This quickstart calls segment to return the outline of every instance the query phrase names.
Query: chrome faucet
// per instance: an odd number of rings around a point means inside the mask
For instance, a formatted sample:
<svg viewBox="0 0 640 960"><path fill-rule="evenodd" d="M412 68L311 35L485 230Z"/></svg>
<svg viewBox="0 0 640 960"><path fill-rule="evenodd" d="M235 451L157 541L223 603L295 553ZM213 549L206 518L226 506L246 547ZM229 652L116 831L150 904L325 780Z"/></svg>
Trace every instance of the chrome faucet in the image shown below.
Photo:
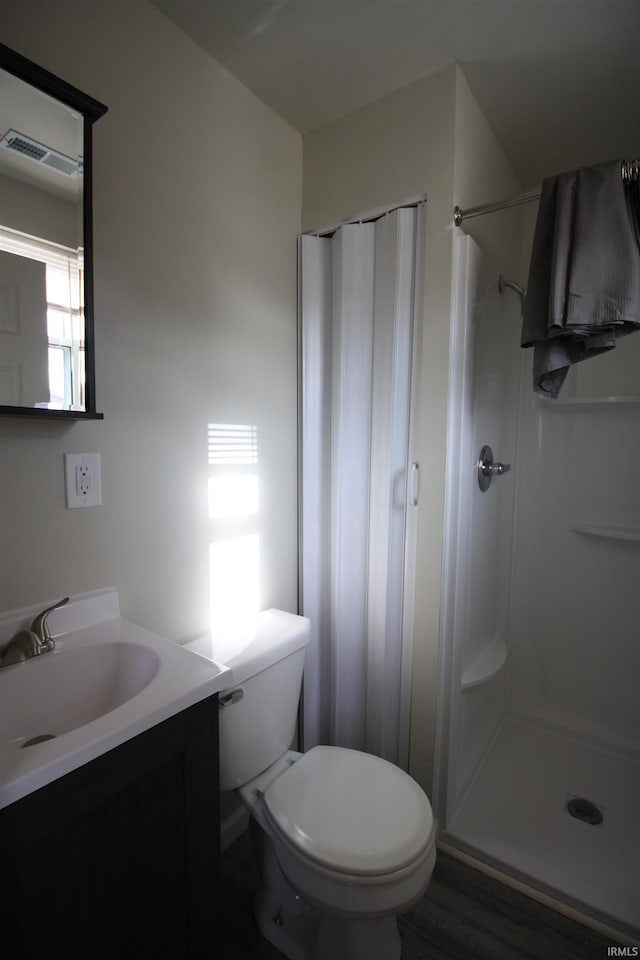
<svg viewBox="0 0 640 960"><path fill-rule="evenodd" d="M53 650L56 645L47 624L47 617L52 611L68 603L70 598L66 597L42 611L34 618L29 629L20 630L4 647L0 648L0 668L18 663Z"/></svg>

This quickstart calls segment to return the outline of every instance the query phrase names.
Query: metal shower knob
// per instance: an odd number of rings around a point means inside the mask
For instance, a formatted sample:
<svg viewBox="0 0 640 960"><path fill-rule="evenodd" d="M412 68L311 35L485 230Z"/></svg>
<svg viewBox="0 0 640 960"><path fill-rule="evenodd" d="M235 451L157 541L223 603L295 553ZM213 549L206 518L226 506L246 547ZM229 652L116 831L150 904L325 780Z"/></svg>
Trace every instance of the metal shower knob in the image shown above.
<svg viewBox="0 0 640 960"><path fill-rule="evenodd" d="M500 476L510 471L511 465L494 461L493 451L490 446L484 445L481 450L477 465L478 483L481 491L484 492L489 489L492 480L494 476Z"/></svg>

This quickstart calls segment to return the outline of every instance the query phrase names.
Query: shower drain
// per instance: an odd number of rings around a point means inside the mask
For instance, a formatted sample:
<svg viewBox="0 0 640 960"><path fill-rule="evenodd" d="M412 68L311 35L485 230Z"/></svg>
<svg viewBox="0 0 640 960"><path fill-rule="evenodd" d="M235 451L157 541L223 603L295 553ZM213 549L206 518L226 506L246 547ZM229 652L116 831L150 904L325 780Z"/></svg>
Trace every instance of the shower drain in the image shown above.
<svg viewBox="0 0 640 960"><path fill-rule="evenodd" d="M593 802L585 798L576 796L571 796L567 799L566 808L568 813L574 818L582 821L590 825L598 825L602 823L603 819L604 810Z"/></svg>

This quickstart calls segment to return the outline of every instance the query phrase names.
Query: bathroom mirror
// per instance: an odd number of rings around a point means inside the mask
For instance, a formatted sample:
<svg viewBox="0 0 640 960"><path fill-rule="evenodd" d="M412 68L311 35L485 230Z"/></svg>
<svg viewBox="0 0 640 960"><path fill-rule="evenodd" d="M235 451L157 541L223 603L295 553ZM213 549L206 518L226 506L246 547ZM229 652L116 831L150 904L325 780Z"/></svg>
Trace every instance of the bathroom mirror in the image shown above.
<svg viewBox="0 0 640 960"><path fill-rule="evenodd" d="M101 419L96 410L94 348L92 252L92 125L108 108L0 43L0 414L62 419Z"/></svg>

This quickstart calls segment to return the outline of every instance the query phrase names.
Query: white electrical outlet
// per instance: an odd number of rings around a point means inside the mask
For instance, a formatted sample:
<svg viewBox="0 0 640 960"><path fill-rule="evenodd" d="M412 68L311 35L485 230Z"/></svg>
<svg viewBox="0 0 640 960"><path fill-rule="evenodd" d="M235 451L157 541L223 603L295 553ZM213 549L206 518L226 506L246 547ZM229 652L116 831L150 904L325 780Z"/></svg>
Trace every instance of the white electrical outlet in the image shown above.
<svg viewBox="0 0 640 960"><path fill-rule="evenodd" d="M65 454L65 476L66 504L68 509L99 505L102 501L101 495L100 454Z"/></svg>

